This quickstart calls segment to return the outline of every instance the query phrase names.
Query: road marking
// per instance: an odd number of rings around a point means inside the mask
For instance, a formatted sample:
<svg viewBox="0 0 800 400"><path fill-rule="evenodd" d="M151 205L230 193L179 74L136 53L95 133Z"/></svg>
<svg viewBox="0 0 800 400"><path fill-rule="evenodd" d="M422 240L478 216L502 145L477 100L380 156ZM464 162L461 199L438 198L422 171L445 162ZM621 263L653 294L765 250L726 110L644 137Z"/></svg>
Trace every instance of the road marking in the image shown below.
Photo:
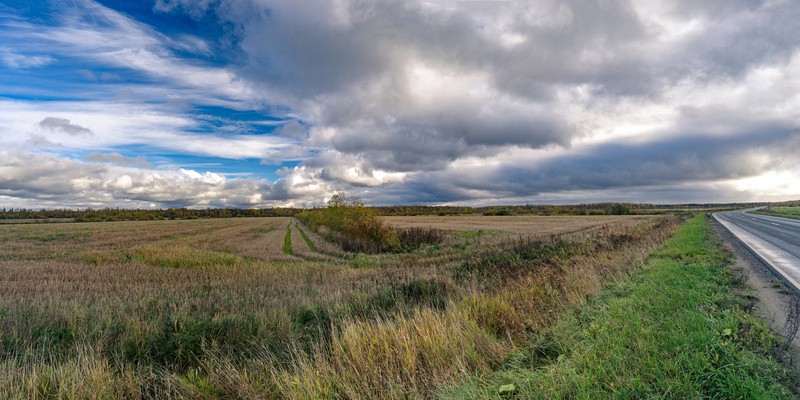
<svg viewBox="0 0 800 400"><path fill-rule="evenodd" d="M796 278L797 274L797 270L796 266L800 264L800 258L792 254L770 242L760 238L753 232L727 219L725 213L720 214L714 214L715 218L742 243L747 247L775 273L789 284L795 291L800 292L800 284ZM765 221L775 225L781 226L771 221Z"/></svg>

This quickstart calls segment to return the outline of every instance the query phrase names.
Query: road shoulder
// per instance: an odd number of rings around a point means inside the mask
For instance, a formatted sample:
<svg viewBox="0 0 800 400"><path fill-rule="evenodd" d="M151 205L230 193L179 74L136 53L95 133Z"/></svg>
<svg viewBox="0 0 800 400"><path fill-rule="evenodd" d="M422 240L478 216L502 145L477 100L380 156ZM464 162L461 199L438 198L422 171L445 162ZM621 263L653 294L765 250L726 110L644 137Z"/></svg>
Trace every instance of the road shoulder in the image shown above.
<svg viewBox="0 0 800 400"><path fill-rule="evenodd" d="M785 339L791 339L781 357L786 364L796 370L800 372L800 337L797 333L796 327L800 320L800 298L757 257L720 223L714 219L713 225L716 232L723 240L725 247L735 256L731 268L733 273L747 288L742 290L741 295L749 299L748 305L752 307L752 314L768 324L773 331Z"/></svg>

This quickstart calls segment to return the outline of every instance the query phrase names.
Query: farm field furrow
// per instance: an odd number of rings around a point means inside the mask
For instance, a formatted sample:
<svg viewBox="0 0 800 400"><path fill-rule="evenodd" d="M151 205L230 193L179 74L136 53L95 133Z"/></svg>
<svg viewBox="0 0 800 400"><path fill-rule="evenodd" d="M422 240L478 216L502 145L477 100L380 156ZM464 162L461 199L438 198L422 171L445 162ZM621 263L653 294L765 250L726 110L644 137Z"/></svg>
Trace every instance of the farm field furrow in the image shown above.
<svg viewBox="0 0 800 400"><path fill-rule="evenodd" d="M320 252L317 247L317 243L321 243L325 239L319 238L316 243L309 237L307 232L301 227L297 221L293 221L291 228L291 238L294 255L310 261L334 261L334 256Z"/></svg>

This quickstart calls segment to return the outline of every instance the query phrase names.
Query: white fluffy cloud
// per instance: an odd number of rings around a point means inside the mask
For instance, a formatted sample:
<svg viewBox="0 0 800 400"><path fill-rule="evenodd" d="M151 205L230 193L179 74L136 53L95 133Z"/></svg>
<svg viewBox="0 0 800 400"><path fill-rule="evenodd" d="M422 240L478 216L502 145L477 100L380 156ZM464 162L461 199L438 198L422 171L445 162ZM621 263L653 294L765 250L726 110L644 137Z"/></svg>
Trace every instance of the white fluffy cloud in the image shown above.
<svg viewBox="0 0 800 400"><path fill-rule="evenodd" d="M8 207L17 205L14 199L25 198L33 205L41 207L58 207L115 206L126 207L151 205L185 207L241 207L246 208L309 205L319 204L323 201L299 203L297 197L323 197L330 189L303 177L302 169L273 185L269 181L254 179L230 179L220 174L185 169L163 170L141 167L131 167L121 166L117 163L93 162L83 162L52 155L35 153L19 149L12 151L0 151L0 205Z"/></svg>

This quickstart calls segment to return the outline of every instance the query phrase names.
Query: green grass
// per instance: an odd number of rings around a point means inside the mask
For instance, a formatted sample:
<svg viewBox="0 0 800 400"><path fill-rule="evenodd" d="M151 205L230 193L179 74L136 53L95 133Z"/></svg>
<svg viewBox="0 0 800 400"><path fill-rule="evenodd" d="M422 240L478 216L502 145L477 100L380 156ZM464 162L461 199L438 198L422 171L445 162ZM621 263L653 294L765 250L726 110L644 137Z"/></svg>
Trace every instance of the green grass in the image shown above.
<svg viewBox="0 0 800 400"><path fill-rule="evenodd" d="M299 223L295 223L295 227L299 232L301 236L306 243L311 252L317 252L317 249L313 242L310 239L303 230L299 227Z"/></svg>
<svg viewBox="0 0 800 400"><path fill-rule="evenodd" d="M756 213L766 215L775 216L786 217L784 218L800 219L800 207L771 207L767 209L761 209L754 212Z"/></svg>
<svg viewBox="0 0 800 400"><path fill-rule="evenodd" d="M448 388L439 393L442 398L572 398L581 399L616 398L795 398L788 385L796 376L778 364L771 355L779 341L765 326L740 309L742 299L732 294L734 284L727 268L728 257L711 231L704 214L690 220L648 260L646 267L626 282L607 288L598 296L547 330L536 335L526 348L507 357L503 368L487 375L473 377L458 386Z"/></svg>
<svg viewBox="0 0 800 400"><path fill-rule="evenodd" d="M284 238L283 251L284 253L288 255L292 255L293 254L291 241L291 221L287 226L287 232Z"/></svg>
<svg viewBox="0 0 800 400"><path fill-rule="evenodd" d="M351 258L347 261L349 267L356 269L365 269L372 268L376 267L380 265L380 260L379 258L367 255L362 255L358 254Z"/></svg>

